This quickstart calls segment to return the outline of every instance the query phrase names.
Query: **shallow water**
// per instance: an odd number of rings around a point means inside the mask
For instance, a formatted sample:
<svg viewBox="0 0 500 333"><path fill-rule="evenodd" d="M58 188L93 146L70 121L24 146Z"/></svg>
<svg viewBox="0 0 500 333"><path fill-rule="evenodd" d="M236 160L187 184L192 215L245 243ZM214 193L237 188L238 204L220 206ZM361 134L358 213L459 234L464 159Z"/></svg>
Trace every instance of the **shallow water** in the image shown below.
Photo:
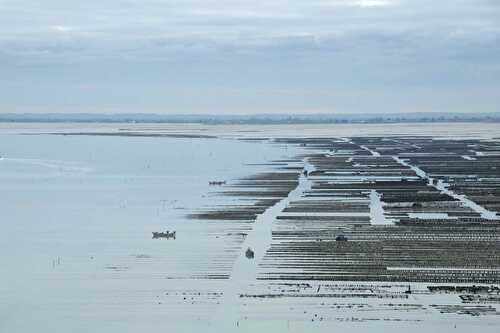
<svg viewBox="0 0 500 333"><path fill-rule="evenodd" d="M282 288L295 288L293 280L286 285L254 279L261 254L257 253L252 265L244 265L247 259L239 255L249 246L258 247L269 242L270 222L283 206L272 207L256 220L267 224L254 227L247 242L239 243L232 238L220 237L236 229L231 221L205 221L187 219L184 215L201 207L236 203L238 199L213 195L219 188L207 185L212 180L233 180L271 167L255 164L293 157L298 151L278 145L233 140L130 137L28 135L2 134L0 138L0 206L2 231L0 235L0 332L129 332L166 330L170 331L207 332L258 331L289 332L346 330L353 331L453 331L467 332L473 329L496 332L499 324L495 316L471 317L430 311L433 304L457 304L457 295L440 294L420 296L418 291L405 299L382 298L369 300L358 297L328 297L328 293L344 293L351 288L369 289L373 287L401 294L406 288L405 284L331 282L343 286L338 288L321 282L310 282L310 286L290 295L308 294L313 297L240 298L237 293L256 294L282 293ZM377 192L371 192L373 224L388 224ZM151 231L177 230L176 240L151 240ZM284 202L294 199L309 187L306 180L302 180L297 189ZM331 127L311 128L323 135L332 135ZM231 274L231 279L207 279L218 274ZM288 133L307 135L298 128L287 127ZM351 212L350 216L367 216L371 212ZM333 133L362 132L340 126L343 131ZM356 179L360 177L339 176L338 181ZM274 127L273 135L283 134L283 128ZM474 127L478 137L486 134L478 127ZM320 214L324 216L346 215L334 212ZM427 284L416 284L415 288L426 289ZM383 128L366 126L377 133ZM258 235L260 229L266 231L266 237ZM266 131L261 129L254 135L262 135Z"/></svg>
<svg viewBox="0 0 500 333"><path fill-rule="evenodd" d="M203 321L210 317L221 289L221 280L201 280L194 277L230 270L232 263L225 250L234 246L218 239L217 234L231 229L222 222L214 225L184 218L190 210L216 203L227 203L235 199L211 196L215 189L207 184L211 180L229 180L250 174L264 168L247 163L260 163L287 156L289 152L281 146L225 140L107 137L76 137L41 135L0 135L0 199L1 225L0 242L1 264L0 332L28 332L34 330L62 332L71 327L72 331L85 332L99 328L108 332L150 326L158 326L158 322L170 318ZM151 231L177 230L177 240L151 240Z"/></svg>

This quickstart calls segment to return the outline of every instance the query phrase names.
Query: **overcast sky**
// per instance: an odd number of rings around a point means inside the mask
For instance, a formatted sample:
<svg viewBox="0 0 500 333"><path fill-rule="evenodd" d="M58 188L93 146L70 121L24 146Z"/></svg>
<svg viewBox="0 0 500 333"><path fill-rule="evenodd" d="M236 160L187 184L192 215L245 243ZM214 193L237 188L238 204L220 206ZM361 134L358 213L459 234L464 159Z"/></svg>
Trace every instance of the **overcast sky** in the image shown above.
<svg viewBox="0 0 500 333"><path fill-rule="evenodd" d="M0 0L0 112L148 112L178 114L183 113L312 113L321 112L344 113L439 111L458 112L481 112L500 111L500 0L278 0L274 1L208 0L163 1L159 0Z"/></svg>

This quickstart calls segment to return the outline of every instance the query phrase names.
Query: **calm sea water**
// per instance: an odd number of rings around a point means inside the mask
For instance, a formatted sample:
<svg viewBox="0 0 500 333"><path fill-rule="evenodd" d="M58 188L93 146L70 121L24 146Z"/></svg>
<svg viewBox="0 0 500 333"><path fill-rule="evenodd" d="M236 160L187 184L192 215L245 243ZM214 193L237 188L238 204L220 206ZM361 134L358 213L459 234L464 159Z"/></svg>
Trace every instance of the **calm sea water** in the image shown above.
<svg viewBox="0 0 500 333"><path fill-rule="evenodd" d="M225 251L233 245L211 236L224 231L225 225L185 219L185 215L194 209L217 203L227 203L232 199L215 197L207 183L211 180L230 180L259 171L265 167L245 165L288 156L290 152L279 146L261 143L250 143L233 140L34 135L0 135L0 258L0 332L60 332L133 331L144 328L162 327L164 321L183 323L190 327L203 326L212 315L217 304L217 293L224 281L195 280L191 276L217 272L216 261L227 262ZM177 230L177 240L151 240L151 231ZM194 298L187 304L185 296Z"/></svg>
<svg viewBox="0 0 500 333"><path fill-rule="evenodd" d="M241 245L232 237L222 237L235 229L230 221L203 221L186 219L185 215L201 207L235 203L238 199L213 195L218 190L208 185L210 180L229 180L266 170L266 166L248 165L293 156L298 152L278 145L234 140L127 137L20 135L15 132L32 133L57 131L60 125L19 125L21 130L2 124L0 130L0 183L0 332L152 332L156 331L189 332L329 332L333 331L366 332L418 332L469 331L498 332L498 321L495 316L475 317L429 311L431 304L455 304L460 301L454 294L437 294L429 299L426 310L394 311L387 300L287 298L265 300L244 298L228 305L220 293L227 290L228 280L214 280L199 278L205 275L230 272ZM445 125L410 124L402 127L370 126L330 126L306 129L299 126L235 128L230 136L262 136L270 132L276 136L293 135L385 135L393 131L419 133L424 127L431 134L486 137L497 136L498 132L485 124ZM177 240L152 240L151 231L177 230ZM251 286L252 290L267 293L270 284L261 281ZM216 126L207 134L227 133L227 127ZM415 295L406 302L419 304L424 300ZM322 322L312 321L318 313L330 320ZM358 322L353 318L361 316L378 320ZM70 125L73 130L80 131L80 125ZM204 132L196 126L194 134ZM218 325L221 321L231 326Z"/></svg>

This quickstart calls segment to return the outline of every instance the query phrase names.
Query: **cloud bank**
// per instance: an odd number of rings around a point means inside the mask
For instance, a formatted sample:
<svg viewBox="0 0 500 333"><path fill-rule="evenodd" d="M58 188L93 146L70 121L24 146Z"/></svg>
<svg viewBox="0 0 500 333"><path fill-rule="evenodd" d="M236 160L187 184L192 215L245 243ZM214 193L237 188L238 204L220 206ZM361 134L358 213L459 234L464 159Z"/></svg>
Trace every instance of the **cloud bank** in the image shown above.
<svg viewBox="0 0 500 333"><path fill-rule="evenodd" d="M146 0L56 1L4 0L0 4L0 112L155 112L160 113L361 112L413 112L417 111L482 112L498 111L498 93L500 85L500 2L493 0L444 0L439 2L426 0L334 0L286 1L196 0L174 1Z"/></svg>

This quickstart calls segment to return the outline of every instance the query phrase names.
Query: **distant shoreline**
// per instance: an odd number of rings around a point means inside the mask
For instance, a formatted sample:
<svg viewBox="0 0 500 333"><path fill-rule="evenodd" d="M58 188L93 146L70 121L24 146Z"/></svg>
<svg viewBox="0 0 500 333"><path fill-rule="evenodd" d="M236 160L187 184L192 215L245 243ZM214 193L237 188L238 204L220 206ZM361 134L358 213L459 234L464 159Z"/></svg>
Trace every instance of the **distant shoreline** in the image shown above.
<svg viewBox="0 0 500 333"><path fill-rule="evenodd" d="M490 113L447 113L419 112L417 113L408 113L392 114L388 113L366 114L310 114L306 115L298 114L266 114L232 115L202 115L198 114L174 115L167 115L143 113L131 114L109 114L77 113L73 114L55 113L40 114L28 113L12 113L0 114L0 123L139 123L178 124L229 125L260 125L299 124L383 124L406 123L425 123L500 122L500 112Z"/></svg>

